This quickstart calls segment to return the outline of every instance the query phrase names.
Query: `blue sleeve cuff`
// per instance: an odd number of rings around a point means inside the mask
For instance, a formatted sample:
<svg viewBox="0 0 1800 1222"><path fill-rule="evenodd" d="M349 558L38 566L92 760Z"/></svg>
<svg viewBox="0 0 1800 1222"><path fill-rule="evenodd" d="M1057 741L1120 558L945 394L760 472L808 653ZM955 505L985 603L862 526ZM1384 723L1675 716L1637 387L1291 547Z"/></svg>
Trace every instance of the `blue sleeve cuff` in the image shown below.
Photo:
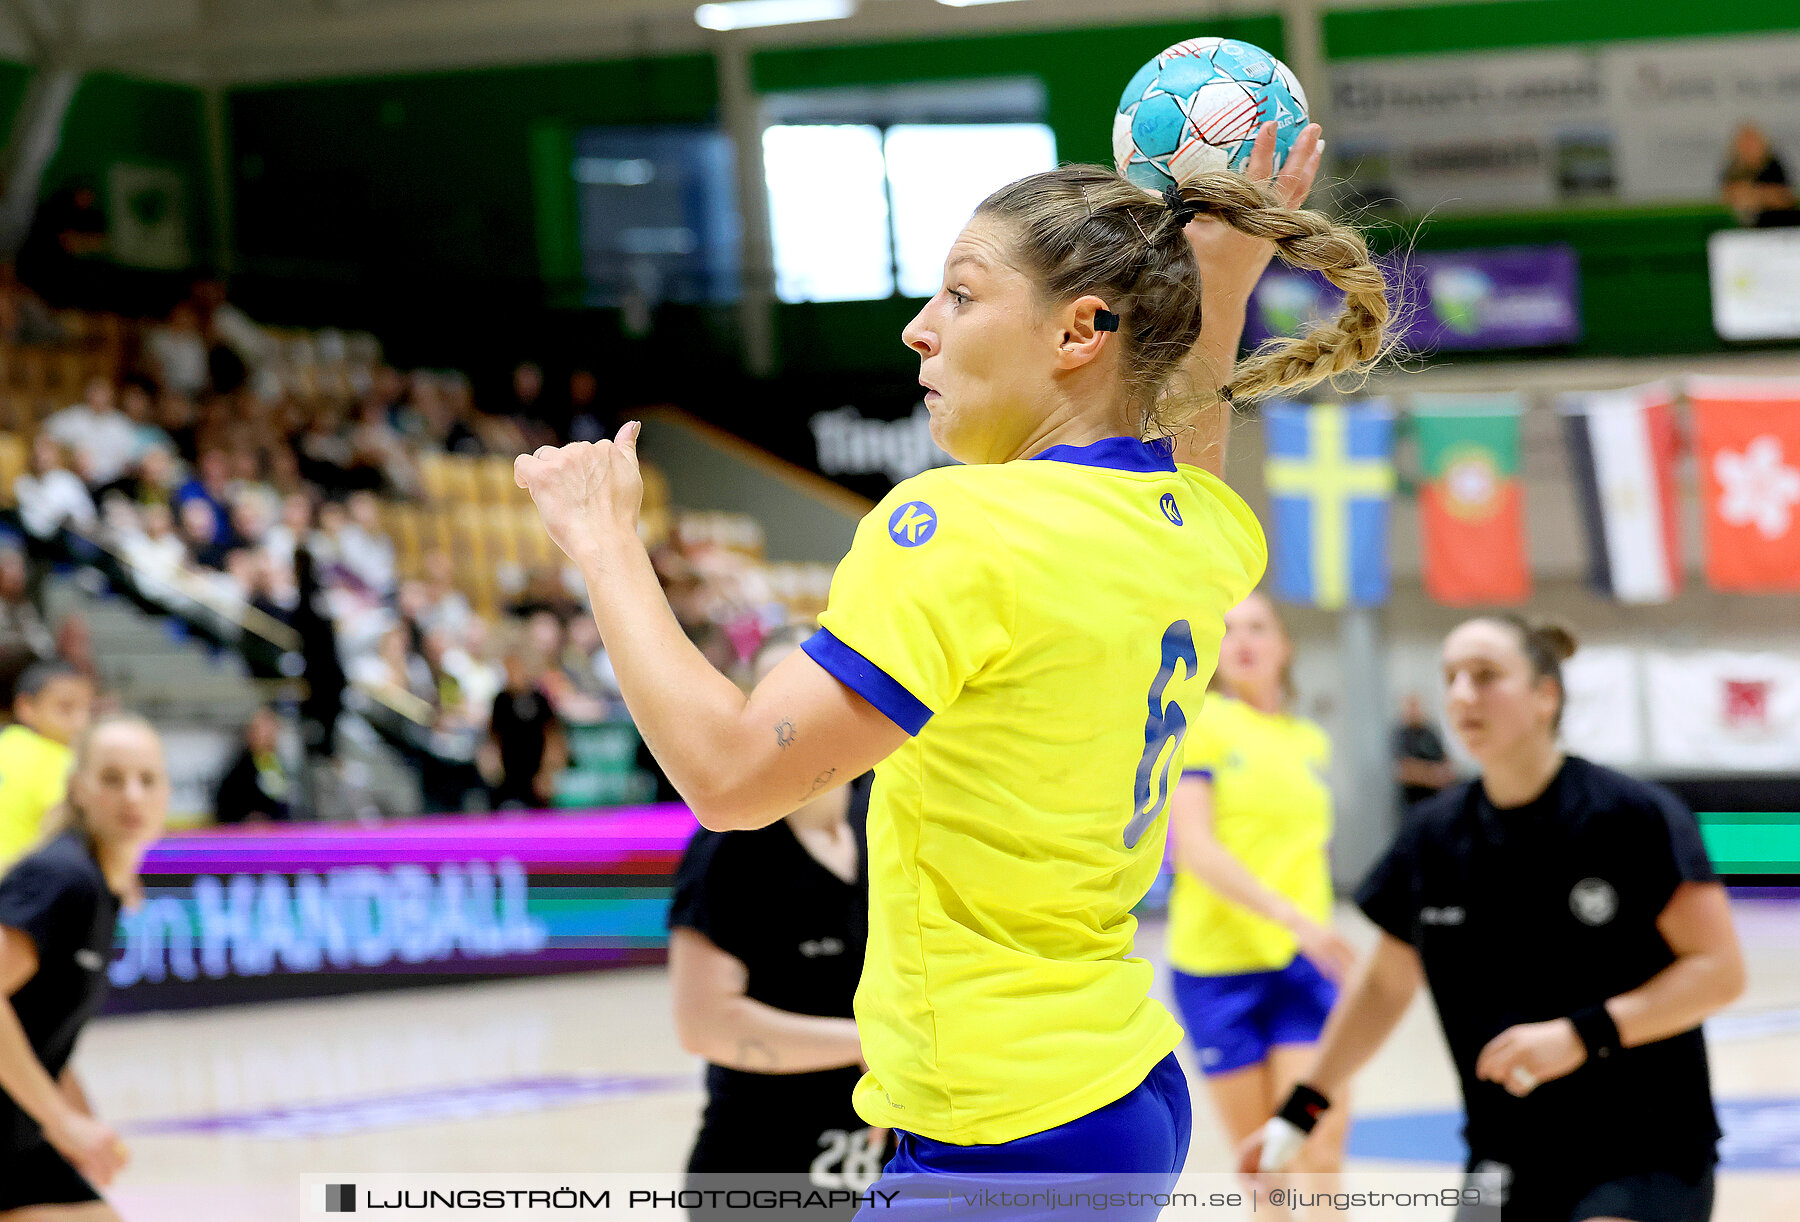
<svg viewBox="0 0 1800 1222"><path fill-rule="evenodd" d="M1209 767L1199 767L1195 768L1184 768L1182 775L1183 779L1190 778L1197 778L1211 782L1214 778L1214 770Z"/></svg>
<svg viewBox="0 0 1800 1222"><path fill-rule="evenodd" d="M829 630L821 629L801 645L802 650L836 679L855 692L909 734L917 736L932 716L931 710L878 666L834 636Z"/></svg>

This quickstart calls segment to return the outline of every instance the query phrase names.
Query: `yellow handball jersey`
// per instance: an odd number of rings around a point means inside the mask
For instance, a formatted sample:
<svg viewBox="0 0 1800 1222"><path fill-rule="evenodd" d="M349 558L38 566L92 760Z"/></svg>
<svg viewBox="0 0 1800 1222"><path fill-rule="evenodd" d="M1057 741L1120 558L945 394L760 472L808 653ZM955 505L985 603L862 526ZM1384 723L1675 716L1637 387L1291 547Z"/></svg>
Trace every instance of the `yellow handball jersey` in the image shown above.
<svg viewBox="0 0 1800 1222"><path fill-rule="evenodd" d="M45 816L63 799L74 754L69 747L18 723L0 731L0 873L8 868L34 846L41 835Z"/></svg>
<svg viewBox="0 0 1800 1222"><path fill-rule="evenodd" d="M1187 709L1197 712L1222 639L1222 614L1254 588L1267 558L1262 531L1243 501L1211 474L1173 463L1168 445L1114 437L1085 447L1057 446L1029 461L940 469L902 483L861 524L806 653L914 736L878 767L869 818L870 931L855 1011L870 1071L856 1088L854 1106L868 1122L960 1145L1002 1143L1071 1121L1128 1094L1181 1039L1168 1011L1148 997L1153 967L1132 954L1136 921L1129 913L1150 887L1164 854L1167 794L1178 776Z"/></svg>
<svg viewBox="0 0 1800 1222"><path fill-rule="evenodd" d="M1187 736L1185 772L1211 781L1214 836L1261 882L1297 905L1310 919L1329 922L1332 898L1327 851L1332 826L1330 793L1325 779L1330 760L1330 743L1319 725L1305 718L1266 714L1242 702L1216 693L1209 696ZM1171 965L1190 974L1212 975L1274 970L1286 967L1296 955L1296 940L1286 928L1229 901L1184 870L1178 872L1170 899L1168 938Z"/></svg>

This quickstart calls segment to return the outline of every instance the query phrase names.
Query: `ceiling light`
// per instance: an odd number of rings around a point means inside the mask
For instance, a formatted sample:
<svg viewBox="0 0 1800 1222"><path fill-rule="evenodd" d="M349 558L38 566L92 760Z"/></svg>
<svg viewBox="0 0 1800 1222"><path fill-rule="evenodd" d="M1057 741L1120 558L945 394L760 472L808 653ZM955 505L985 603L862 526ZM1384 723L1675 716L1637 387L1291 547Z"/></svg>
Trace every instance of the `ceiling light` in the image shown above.
<svg viewBox="0 0 1800 1222"><path fill-rule="evenodd" d="M952 7L966 7L989 4L1012 2L1012 0L936 0L941 5Z"/></svg>
<svg viewBox="0 0 1800 1222"><path fill-rule="evenodd" d="M856 0L723 0L723 2L702 4L695 11L695 20L701 27L720 31L849 18L856 10Z"/></svg>

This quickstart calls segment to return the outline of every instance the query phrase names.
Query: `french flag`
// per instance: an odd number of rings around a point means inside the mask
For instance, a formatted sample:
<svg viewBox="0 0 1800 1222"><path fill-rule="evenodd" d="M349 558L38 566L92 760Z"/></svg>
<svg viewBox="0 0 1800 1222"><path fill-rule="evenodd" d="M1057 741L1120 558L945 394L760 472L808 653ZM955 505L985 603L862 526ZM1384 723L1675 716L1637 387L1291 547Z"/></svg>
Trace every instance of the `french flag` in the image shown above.
<svg viewBox="0 0 1800 1222"><path fill-rule="evenodd" d="M1560 405L1574 482L1589 545L1589 579L1597 591L1624 604L1666 603L1680 592L1682 573L1675 466L1678 445L1673 392L1661 383L1623 390L1562 396Z"/></svg>

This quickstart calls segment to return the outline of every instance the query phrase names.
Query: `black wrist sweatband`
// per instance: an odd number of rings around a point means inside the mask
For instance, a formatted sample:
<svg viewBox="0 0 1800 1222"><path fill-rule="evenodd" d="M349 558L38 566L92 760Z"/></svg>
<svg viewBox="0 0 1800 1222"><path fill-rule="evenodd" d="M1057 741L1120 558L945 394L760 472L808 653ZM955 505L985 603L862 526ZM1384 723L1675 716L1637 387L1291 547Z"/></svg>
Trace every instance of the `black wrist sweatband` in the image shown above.
<svg viewBox="0 0 1800 1222"><path fill-rule="evenodd" d="M1303 1133L1310 1134L1316 1126L1321 1116L1330 1106L1330 1100L1315 1089L1303 1084L1297 1084L1277 1115Z"/></svg>
<svg viewBox="0 0 1800 1222"><path fill-rule="evenodd" d="M1569 1019L1591 1058L1608 1058L1621 1049L1621 1037L1615 1022L1603 1003L1576 1011L1570 1015Z"/></svg>

